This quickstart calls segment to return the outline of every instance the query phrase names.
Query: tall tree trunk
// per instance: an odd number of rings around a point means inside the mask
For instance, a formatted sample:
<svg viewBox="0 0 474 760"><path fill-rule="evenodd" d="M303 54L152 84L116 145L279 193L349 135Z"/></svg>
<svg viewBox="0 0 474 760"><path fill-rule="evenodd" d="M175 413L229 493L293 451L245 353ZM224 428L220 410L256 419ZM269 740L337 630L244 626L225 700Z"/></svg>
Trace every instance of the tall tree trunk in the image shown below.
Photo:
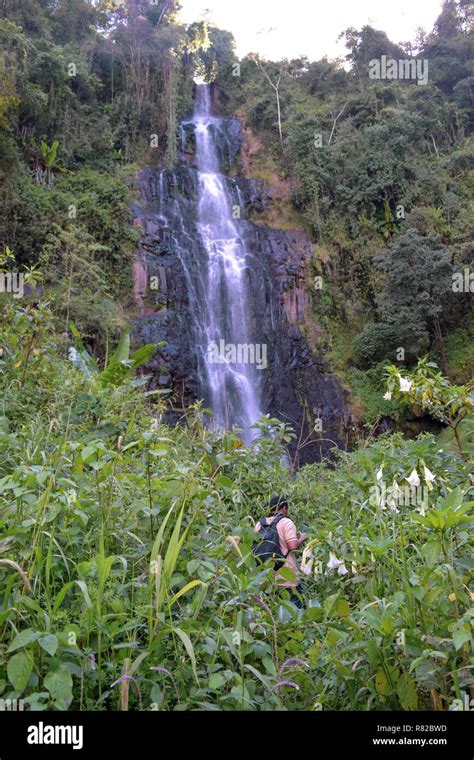
<svg viewBox="0 0 474 760"><path fill-rule="evenodd" d="M167 128L166 165L169 169L175 164L177 156L176 145L176 83L175 79L176 75L173 53L169 50L169 55L165 58L164 67L164 72L165 90L167 110Z"/></svg>
<svg viewBox="0 0 474 760"><path fill-rule="evenodd" d="M281 113L280 103L279 90L277 86L275 89L276 94L277 106L278 125L280 144L283 152L283 138L282 134Z"/></svg>
<svg viewBox="0 0 474 760"><path fill-rule="evenodd" d="M279 89L283 71L283 67L280 69L278 79L276 84L272 82L271 78L265 69L263 65L262 66L258 60L259 59L255 59L255 63L262 71L267 80L272 88L274 89L276 96L277 113L278 125L279 139L282 152L284 154L283 139L282 128L281 113L280 96Z"/></svg>

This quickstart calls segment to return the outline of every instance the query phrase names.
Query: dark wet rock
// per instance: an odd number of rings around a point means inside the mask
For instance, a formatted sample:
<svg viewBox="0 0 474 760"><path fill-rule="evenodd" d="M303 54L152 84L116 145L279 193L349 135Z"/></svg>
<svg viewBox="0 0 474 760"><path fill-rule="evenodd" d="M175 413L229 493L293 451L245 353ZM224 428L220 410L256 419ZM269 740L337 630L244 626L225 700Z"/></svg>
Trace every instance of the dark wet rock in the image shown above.
<svg viewBox="0 0 474 760"><path fill-rule="evenodd" d="M263 211L270 198L262 182L240 178L225 177L225 185L239 221L239 231L245 242L248 263L249 323L252 341L267 346L268 368L258 372L263 411L292 425L298 436L305 408L313 421L320 418L323 431L312 434L315 441L301 449L300 463L315 461L326 455L333 445L342 446L350 419L345 403L343 389L324 358L311 350L303 333L309 306L306 273L311 254L311 245L303 233L295 230L281 230L255 224L249 220L250 211ZM178 405L191 403L200 397L208 404L207 392L201 380L205 375L202 356L194 341L193 320L199 319L199 306L190 308L190 293L193 288L193 304L203 303L213 294L200 291L199 268L207 265L207 257L202 245L197 225L198 175L193 163L193 131L186 126L182 145L183 163L173 171L162 171L152 168L142 169L135 181L137 199L132 208L135 222L141 228L141 241L136 255L134 292L138 313L132 334L134 344L167 341L167 345L159 350L144 370L152 375L150 388L172 387ZM216 136L222 165L227 167L234 162L240 147L240 135L238 119L224 119L224 126ZM169 422L176 422L177 414L168 415ZM305 424L303 439L311 432Z"/></svg>
<svg viewBox="0 0 474 760"><path fill-rule="evenodd" d="M242 139L239 120L233 116L228 118L221 118L211 125L211 132L215 143L217 147L217 153L220 165L223 173L229 172L234 165L239 155L242 144ZM196 167L195 151L196 149L195 130L195 125L190 121L185 121L182 125L180 159L189 167Z"/></svg>

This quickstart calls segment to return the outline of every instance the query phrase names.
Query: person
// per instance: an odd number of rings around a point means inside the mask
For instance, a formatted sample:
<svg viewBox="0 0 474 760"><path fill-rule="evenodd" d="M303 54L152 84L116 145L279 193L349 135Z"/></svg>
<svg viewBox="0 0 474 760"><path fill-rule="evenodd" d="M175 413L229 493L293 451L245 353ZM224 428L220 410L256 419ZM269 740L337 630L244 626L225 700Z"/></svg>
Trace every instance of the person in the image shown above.
<svg viewBox="0 0 474 760"><path fill-rule="evenodd" d="M273 496L269 504L270 510L268 515L257 522L254 530L258 533L275 523L278 539L281 561L276 563L275 578L276 585L280 588L287 588L291 593L290 599L297 607L301 607L302 586L299 577L299 572L295 552L302 546L308 534L301 532L298 538L296 525L288 516L289 507L287 501L281 496ZM291 570L294 577L290 579L283 576L279 572L283 567Z"/></svg>

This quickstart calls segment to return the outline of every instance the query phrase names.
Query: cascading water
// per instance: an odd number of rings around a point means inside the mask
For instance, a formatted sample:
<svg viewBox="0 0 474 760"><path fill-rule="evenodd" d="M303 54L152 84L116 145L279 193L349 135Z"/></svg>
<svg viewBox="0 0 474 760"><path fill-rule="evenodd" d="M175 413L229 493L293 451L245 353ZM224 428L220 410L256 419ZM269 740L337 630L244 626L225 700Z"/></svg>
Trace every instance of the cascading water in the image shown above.
<svg viewBox="0 0 474 760"><path fill-rule="evenodd" d="M207 260L201 268L205 277L204 288L200 289L206 300L206 308L198 310L200 322L197 326L203 355L211 406L218 425L229 427L235 424L242 429L247 442L256 436L251 426L261 415L258 398L258 381L254 365L247 361L251 357L248 318L249 307L247 289L247 255L244 243L232 214L232 205L221 174L213 133L220 130L222 120L212 115L209 85L198 85L193 118L190 123L194 125L198 174L198 217L197 226Z"/></svg>
<svg viewBox="0 0 474 760"><path fill-rule="evenodd" d="M217 426L239 427L247 444L257 435L251 425L265 413L291 424L304 437L312 434L314 422L307 416L315 414L324 421L324 440L302 448L301 461L309 462L327 455L333 441L340 441L341 422L346 426L343 390L322 356L311 351L303 330L313 333L314 325L305 324L310 302L307 277L312 256L312 246L302 231L272 228L252 220L265 213L271 200L262 181L238 175L228 176L228 167L242 168L246 147L239 121L234 117L219 118L212 113L210 86L197 86L194 115L182 124L180 160L173 168L142 167L136 178L136 198L132 205L134 221L141 233L134 263L134 291L136 312L131 339L137 347L146 343L165 343L147 364L150 391L163 389L169 402L165 414L170 424L177 424L191 404L200 398L214 413ZM267 362L266 348L271 346Z"/></svg>

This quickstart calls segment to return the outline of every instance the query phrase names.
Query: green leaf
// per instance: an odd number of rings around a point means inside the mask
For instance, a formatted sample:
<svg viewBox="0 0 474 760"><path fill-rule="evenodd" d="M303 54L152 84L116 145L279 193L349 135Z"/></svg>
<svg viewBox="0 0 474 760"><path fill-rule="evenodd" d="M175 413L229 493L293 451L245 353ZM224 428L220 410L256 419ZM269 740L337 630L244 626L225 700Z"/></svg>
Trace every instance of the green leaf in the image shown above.
<svg viewBox="0 0 474 760"><path fill-rule="evenodd" d="M148 361L150 357L154 354L157 349L166 345L166 342L161 342L157 344L146 344L138 349L131 355L130 360L133 368L137 368Z"/></svg>
<svg viewBox="0 0 474 760"><path fill-rule="evenodd" d="M401 705L404 710L416 710L418 705L418 697L414 680L406 673L402 673L397 683L397 690Z"/></svg>
<svg viewBox="0 0 474 760"><path fill-rule="evenodd" d="M209 683L209 688L216 690L222 687L226 683L226 679L221 673L215 673L210 676Z"/></svg>
<svg viewBox="0 0 474 760"><path fill-rule="evenodd" d="M304 620L310 621L312 622L316 622L321 620L323 616L323 611L321 607L308 607L304 613Z"/></svg>
<svg viewBox="0 0 474 760"><path fill-rule="evenodd" d="M282 567L278 572L279 576L283 578L288 581L293 582L296 580L296 575L294 570L288 567Z"/></svg>
<svg viewBox="0 0 474 760"><path fill-rule="evenodd" d="M138 655L134 661L131 665L129 671L129 675L133 676L135 672L137 672L142 662L148 657L150 653L147 651L145 651Z"/></svg>
<svg viewBox="0 0 474 760"><path fill-rule="evenodd" d="M75 582L79 588L80 588L87 606L90 609L92 609L92 602L89 593L87 585L84 581L80 580L75 581Z"/></svg>
<svg viewBox="0 0 474 760"><path fill-rule="evenodd" d="M224 475L218 475L215 480L216 485L221 486L221 487L231 489L233 486L233 481L228 477Z"/></svg>
<svg viewBox="0 0 474 760"><path fill-rule="evenodd" d="M274 661L271 657L266 655L267 656L263 656L262 661L263 664L267 673L269 673L271 676L276 677L277 673Z"/></svg>
<svg viewBox="0 0 474 760"><path fill-rule="evenodd" d="M470 641L471 635L469 628L461 622L455 623L452 633L452 637L455 648L458 650L466 643Z"/></svg>
<svg viewBox="0 0 474 760"><path fill-rule="evenodd" d="M33 659L30 653L26 652L20 652L9 659L7 666L7 673L9 680L17 692L23 692L29 680L33 667Z"/></svg>
<svg viewBox="0 0 474 760"><path fill-rule="evenodd" d="M337 614L342 618L347 618L350 614L350 607L348 602L344 599L339 599L336 603L336 608Z"/></svg>
<svg viewBox="0 0 474 760"><path fill-rule="evenodd" d="M93 446L87 446L85 447L84 447L81 453L81 457L83 462L86 463L88 459L92 457L96 452L96 448Z"/></svg>
<svg viewBox="0 0 474 760"><path fill-rule="evenodd" d="M53 699L60 701L68 700L72 695L73 682L71 674L67 670L58 669L49 672L44 679L44 686L50 693Z"/></svg>
<svg viewBox="0 0 474 760"><path fill-rule="evenodd" d="M30 643L38 639L41 633L36 632L32 629L26 629L18 633L10 644L6 652L9 653L26 646Z"/></svg>
<svg viewBox="0 0 474 760"><path fill-rule="evenodd" d="M379 670L376 674L375 679L375 683L376 689L378 693L384 696L388 696L392 693L385 673L383 670Z"/></svg>
<svg viewBox="0 0 474 760"><path fill-rule="evenodd" d="M49 654L53 657L56 652L58 647L58 641L57 637L53 634L49 633L39 638L38 641L39 645Z"/></svg>
<svg viewBox="0 0 474 760"><path fill-rule="evenodd" d="M354 678L354 674L351 669L342 663L336 660L335 664L335 668L338 673L345 678Z"/></svg>
<svg viewBox="0 0 474 760"><path fill-rule="evenodd" d="M337 593L327 597L324 602L324 608L327 615L328 617L334 610L334 608L339 597L339 593Z"/></svg>
<svg viewBox="0 0 474 760"><path fill-rule="evenodd" d="M193 674L199 687L199 682L197 674L196 666L196 662L194 650L192 643L188 636L182 629L178 628L174 628L171 630L178 635L182 642L187 652L190 659L192 668Z"/></svg>
<svg viewBox="0 0 474 760"><path fill-rule="evenodd" d="M435 540L427 542L421 549L421 552L423 556L428 567L430 568L434 567L442 550L442 544L438 541Z"/></svg>
<svg viewBox="0 0 474 760"><path fill-rule="evenodd" d="M174 595L170 600L170 606L179 598L193 588L198 585L202 585L204 583L200 580L196 579L189 582Z"/></svg>
<svg viewBox="0 0 474 760"><path fill-rule="evenodd" d="M264 685L267 690L269 687L269 679L254 667L248 664L247 664L243 667L257 677Z"/></svg>
<svg viewBox="0 0 474 760"><path fill-rule="evenodd" d="M117 347L114 353L111 358L108 366L110 367L118 364L122 361L129 359L130 343L130 331L128 326L123 332L121 336Z"/></svg>
<svg viewBox="0 0 474 760"><path fill-rule="evenodd" d="M340 641L343 637L342 633L336 629L330 627L327 634L327 641L328 645L333 647L337 646Z"/></svg>

